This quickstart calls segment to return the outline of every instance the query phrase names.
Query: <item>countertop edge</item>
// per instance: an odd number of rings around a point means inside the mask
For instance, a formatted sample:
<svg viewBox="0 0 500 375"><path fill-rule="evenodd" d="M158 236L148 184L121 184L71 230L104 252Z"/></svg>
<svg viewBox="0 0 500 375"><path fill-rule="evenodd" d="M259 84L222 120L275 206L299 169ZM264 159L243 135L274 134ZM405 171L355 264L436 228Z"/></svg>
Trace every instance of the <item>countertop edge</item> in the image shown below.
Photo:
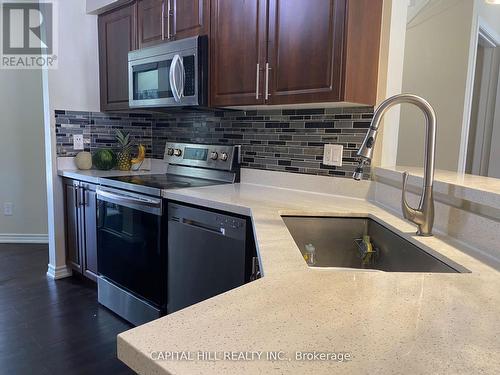
<svg viewBox="0 0 500 375"><path fill-rule="evenodd" d="M216 196L199 197L204 188L198 188L195 193L191 193L196 189L181 189L174 191L165 191L163 197L185 203L205 206L214 209L218 209L251 217L254 224L259 219L254 216L255 211L244 202L236 202L218 201ZM127 333L119 334L118 347L118 353L125 349L119 357L124 363L134 365L135 363L135 370L140 370L141 373L149 373L149 369L159 373L171 373L165 367L153 360L147 357L144 352L134 347L131 343L127 341ZM386 209L377 206L370 201L364 200L367 206L373 207L373 211L368 210L366 211L353 209L354 213L344 216L367 216L383 223L391 229L403 233L402 237L406 239L411 239L409 232L404 231L411 225L401 225L399 229L385 220L376 213L379 211L394 218L392 221L399 223L404 221ZM132 359L128 358L123 352L126 350L130 352L146 366L139 369L136 362ZM274 211L273 221L283 213L295 211L292 209L286 209L280 210L273 207L270 210ZM421 241L412 240L411 242L421 247L433 250L445 256L447 256ZM254 233L256 238L256 244L259 249L260 242L257 233ZM455 245L446 245L458 251L462 251L459 247ZM264 246L269 246L273 240L266 240ZM475 276L481 277L481 271L474 271ZM274 274L272 279L276 280L276 274ZM352 274L356 274L356 271L352 270ZM442 239L436 237L437 240L442 241ZM450 259L455 262L457 260L452 258ZM266 276L262 279L266 282ZM218 296L211 299L216 300ZM280 189L271 187L270 189ZM311 212L315 212L314 207ZM120 346L125 346L121 350ZM297 272L303 272L298 269Z"/></svg>

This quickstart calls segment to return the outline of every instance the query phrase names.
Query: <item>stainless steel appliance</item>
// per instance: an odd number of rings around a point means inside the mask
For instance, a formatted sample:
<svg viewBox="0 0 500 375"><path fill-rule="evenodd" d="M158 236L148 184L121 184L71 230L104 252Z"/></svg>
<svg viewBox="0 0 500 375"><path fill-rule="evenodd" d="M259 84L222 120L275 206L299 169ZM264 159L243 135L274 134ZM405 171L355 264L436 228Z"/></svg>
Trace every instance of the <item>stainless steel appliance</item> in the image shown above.
<svg viewBox="0 0 500 375"><path fill-rule="evenodd" d="M207 106L208 90L208 42L206 36L199 36L176 41L168 42L155 46L129 52L128 58L129 74L129 107L134 108L152 108L187 106Z"/></svg>
<svg viewBox="0 0 500 375"><path fill-rule="evenodd" d="M162 196L163 190L190 187L196 187L239 182L239 166L240 150L239 146L167 143L164 159L168 163L167 174L140 175L119 177L100 180L101 185L97 187L97 214L98 298L99 302L132 323L138 325L156 318L167 312L167 271L168 267L167 238L167 205Z"/></svg>
<svg viewBox="0 0 500 375"><path fill-rule="evenodd" d="M168 314L244 284L246 280L247 250L246 232L247 234L246 219L191 207L175 203L168 203L168 271L167 275L168 295Z"/></svg>

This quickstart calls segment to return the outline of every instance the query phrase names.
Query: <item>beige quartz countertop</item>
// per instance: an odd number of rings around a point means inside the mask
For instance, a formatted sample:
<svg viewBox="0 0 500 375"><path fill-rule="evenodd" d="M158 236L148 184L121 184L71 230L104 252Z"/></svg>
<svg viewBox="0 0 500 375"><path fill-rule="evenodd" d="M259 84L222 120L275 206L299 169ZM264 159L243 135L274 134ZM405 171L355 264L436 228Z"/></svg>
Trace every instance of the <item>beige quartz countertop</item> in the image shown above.
<svg viewBox="0 0 500 375"><path fill-rule="evenodd" d="M479 176L442 170L435 170L434 189L435 196L439 198L440 195L448 200L453 199L464 199L471 202L483 205L496 209L500 209L500 179L489 177ZM414 185L419 187L419 192L423 182L423 168L415 167L395 166L397 167L374 167L374 179L400 187L402 180L402 173L406 171L410 173L409 186ZM396 181L396 184L390 182L390 180Z"/></svg>
<svg viewBox="0 0 500 375"><path fill-rule="evenodd" d="M420 374L475 374L479 373L496 374L500 373L500 273L454 247L446 238L414 236L414 226L365 200L245 184L164 191L167 198L252 216L256 238L264 273L263 278L175 313L118 335L118 358L140 374L379 374L395 373ZM333 269L309 269L281 218L283 214L350 216L370 216L419 246L436 251L469 269L472 273L454 274L394 273ZM350 361L297 361L295 355L300 351L350 353ZM198 352L218 353L218 360L152 360L163 355L158 352L176 352L196 359ZM260 361L247 354L247 361L220 360L228 352L263 352ZM283 351L283 361L271 361L264 358L269 351Z"/></svg>

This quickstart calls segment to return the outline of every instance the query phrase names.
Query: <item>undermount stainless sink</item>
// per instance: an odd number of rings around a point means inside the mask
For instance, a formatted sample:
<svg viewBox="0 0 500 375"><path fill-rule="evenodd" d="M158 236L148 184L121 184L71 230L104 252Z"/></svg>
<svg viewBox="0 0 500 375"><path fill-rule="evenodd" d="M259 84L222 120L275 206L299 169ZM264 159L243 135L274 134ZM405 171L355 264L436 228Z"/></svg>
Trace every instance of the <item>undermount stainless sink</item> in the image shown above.
<svg viewBox="0 0 500 375"><path fill-rule="evenodd" d="M421 249L375 221L368 218L334 217L314 217L282 216L284 221L296 243L305 258L311 258L311 248L314 254L314 264L307 264L311 267L337 267L367 269L371 269L391 272L460 273L469 271L460 265L437 253L431 254ZM374 251L369 259L363 257L359 245L364 235L369 235Z"/></svg>

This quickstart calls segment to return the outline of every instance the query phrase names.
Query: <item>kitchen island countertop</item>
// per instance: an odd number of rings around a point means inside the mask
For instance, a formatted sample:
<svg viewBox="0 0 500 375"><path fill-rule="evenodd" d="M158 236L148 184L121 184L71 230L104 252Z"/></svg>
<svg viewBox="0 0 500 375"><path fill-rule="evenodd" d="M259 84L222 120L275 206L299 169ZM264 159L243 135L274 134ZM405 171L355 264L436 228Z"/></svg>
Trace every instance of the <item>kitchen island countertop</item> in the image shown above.
<svg viewBox="0 0 500 375"><path fill-rule="evenodd" d="M136 372L143 374L255 374L410 373L482 373L495 374L500 371L500 276L497 270L479 261L447 237L417 237L412 224L364 199L313 193L248 184L229 185L164 191L164 198L251 216L264 275L261 279L118 335L118 357ZM424 249L438 252L469 269L470 273L450 274L367 272L362 270L322 269L309 269L280 216L285 214L315 216L352 216L371 217ZM343 353L344 360L335 359L321 360L319 356L301 360L296 357L302 352ZM267 360L268 352L280 352L280 360ZM230 352L248 353L237 360L230 360ZM168 353L177 353L177 357L168 359Z"/></svg>

